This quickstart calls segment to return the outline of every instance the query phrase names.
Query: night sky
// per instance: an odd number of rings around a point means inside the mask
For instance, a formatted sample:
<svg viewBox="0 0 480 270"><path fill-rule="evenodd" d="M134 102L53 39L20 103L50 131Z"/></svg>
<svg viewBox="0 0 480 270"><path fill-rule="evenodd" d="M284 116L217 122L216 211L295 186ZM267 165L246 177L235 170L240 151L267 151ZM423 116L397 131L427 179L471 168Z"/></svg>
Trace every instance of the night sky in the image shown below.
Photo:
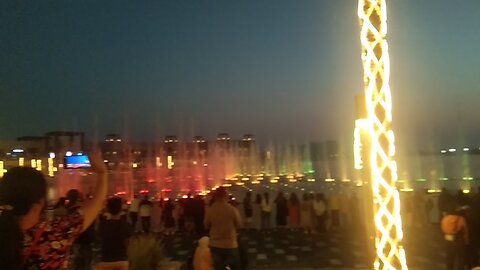
<svg viewBox="0 0 480 270"><path fill-rule="evenodd" d="M354 95L362 91L363 72L361 67L357 0L305 0L181 1L18 1L2 0L0 4L0 99L2 103L0 139L12 139L18 136L39 135L52 130L81 130L91 137L95 131L102 136L107 133L120 133L134 140L151 140L167 134L177 134L186 138L199 134L212 138L219 132L228 132L234 137L253 132L262 141L320 141L330 139L351 139L355 114ZM394 106L394 125L398 140L411 148L433 143L440 146L480 145L480 0L389 0L389 37L392 67L391 84Z"/></svg>

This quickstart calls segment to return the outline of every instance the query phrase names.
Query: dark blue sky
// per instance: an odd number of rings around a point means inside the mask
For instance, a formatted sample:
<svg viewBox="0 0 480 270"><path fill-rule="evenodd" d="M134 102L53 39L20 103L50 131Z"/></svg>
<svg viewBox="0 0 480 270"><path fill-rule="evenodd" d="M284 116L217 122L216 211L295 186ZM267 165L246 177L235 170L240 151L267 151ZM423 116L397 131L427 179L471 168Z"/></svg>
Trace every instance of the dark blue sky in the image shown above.
<svg viewBox="0 0 480 270"><path fill-rule="evenodd" d="M257 134L261 140L320 140L351 137L354 117L354 94L362 90L362 83L357 2L352 0L184 1L0 1L0 97L3 106L0 116L1 140L23 135L39 135L51 130L84 130L90 136L95 128L102 134L111 132L126 133L135 140L151 140L157 135L179 134L188 137L198 133L212 138L216 132L229 132L235 137L247 132ZM391 85L394 99L394 121L399 141L417 137L420 144L427 136L440 143L480 143L480 51L480 2L476 0L449 1L445 0L389 0L389 36L392 65Z"/></svg>

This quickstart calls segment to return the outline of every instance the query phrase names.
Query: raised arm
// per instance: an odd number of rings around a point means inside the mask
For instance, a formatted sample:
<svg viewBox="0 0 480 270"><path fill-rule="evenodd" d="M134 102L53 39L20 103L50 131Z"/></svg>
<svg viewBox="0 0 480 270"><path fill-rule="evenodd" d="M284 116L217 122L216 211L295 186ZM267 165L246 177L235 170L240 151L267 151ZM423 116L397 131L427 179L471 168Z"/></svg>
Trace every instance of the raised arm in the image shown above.
<svg viewBox="0 0 480 270"><path fill-rule="evenodd" d="M100 153L96 151L90 155L91 170L97 175L97 181L92 199L86 202L80 209L81 213L84 215L83 230L86 230L94 221L97 217L99 213L103 208L107 193L108 175L108 171L102 157Z"/></svg>

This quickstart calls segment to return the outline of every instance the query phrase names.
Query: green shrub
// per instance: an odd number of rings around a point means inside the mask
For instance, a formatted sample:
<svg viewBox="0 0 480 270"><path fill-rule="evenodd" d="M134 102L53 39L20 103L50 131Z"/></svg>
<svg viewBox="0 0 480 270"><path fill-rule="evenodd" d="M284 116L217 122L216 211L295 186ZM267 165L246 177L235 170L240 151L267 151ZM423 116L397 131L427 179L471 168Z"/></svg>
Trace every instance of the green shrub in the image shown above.
<svg viewBox="0 0 480 270"><path fill-rule="evenodd" d="M141 234L143 235L134 236L130 239L128 248L128 252L129 270L156 270L163 263L167 260L166 256L164 252L163 245L161 241L153 235L145 234L147 235Z"/></svg>

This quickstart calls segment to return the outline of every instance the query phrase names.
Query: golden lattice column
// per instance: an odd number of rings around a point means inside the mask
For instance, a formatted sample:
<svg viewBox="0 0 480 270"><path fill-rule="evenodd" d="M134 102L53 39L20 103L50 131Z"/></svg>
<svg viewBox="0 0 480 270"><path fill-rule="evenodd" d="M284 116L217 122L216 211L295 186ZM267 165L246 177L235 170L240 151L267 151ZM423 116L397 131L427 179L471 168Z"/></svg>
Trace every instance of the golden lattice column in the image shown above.
<svg viewBox="0 0 480 270"><path fill-rule="evenodd" d="M386 5L385 0L359 0L358 13L360 19L361 31L362 57L364 68L364 75L366 111L366 132L369 137L369 158L368 158L372 192L374 221L375 225L375 240L376 256L374 264L375 269L407 269L405 253L401 243L403 236L400 212L400 200L398 191L395 185L397 179L396 164L393 158L395 153L394 135L391 129L392 113L392 101L389 85L390 67L388 51L388 45L386 39L387 28L386 19Z"/></svg>

